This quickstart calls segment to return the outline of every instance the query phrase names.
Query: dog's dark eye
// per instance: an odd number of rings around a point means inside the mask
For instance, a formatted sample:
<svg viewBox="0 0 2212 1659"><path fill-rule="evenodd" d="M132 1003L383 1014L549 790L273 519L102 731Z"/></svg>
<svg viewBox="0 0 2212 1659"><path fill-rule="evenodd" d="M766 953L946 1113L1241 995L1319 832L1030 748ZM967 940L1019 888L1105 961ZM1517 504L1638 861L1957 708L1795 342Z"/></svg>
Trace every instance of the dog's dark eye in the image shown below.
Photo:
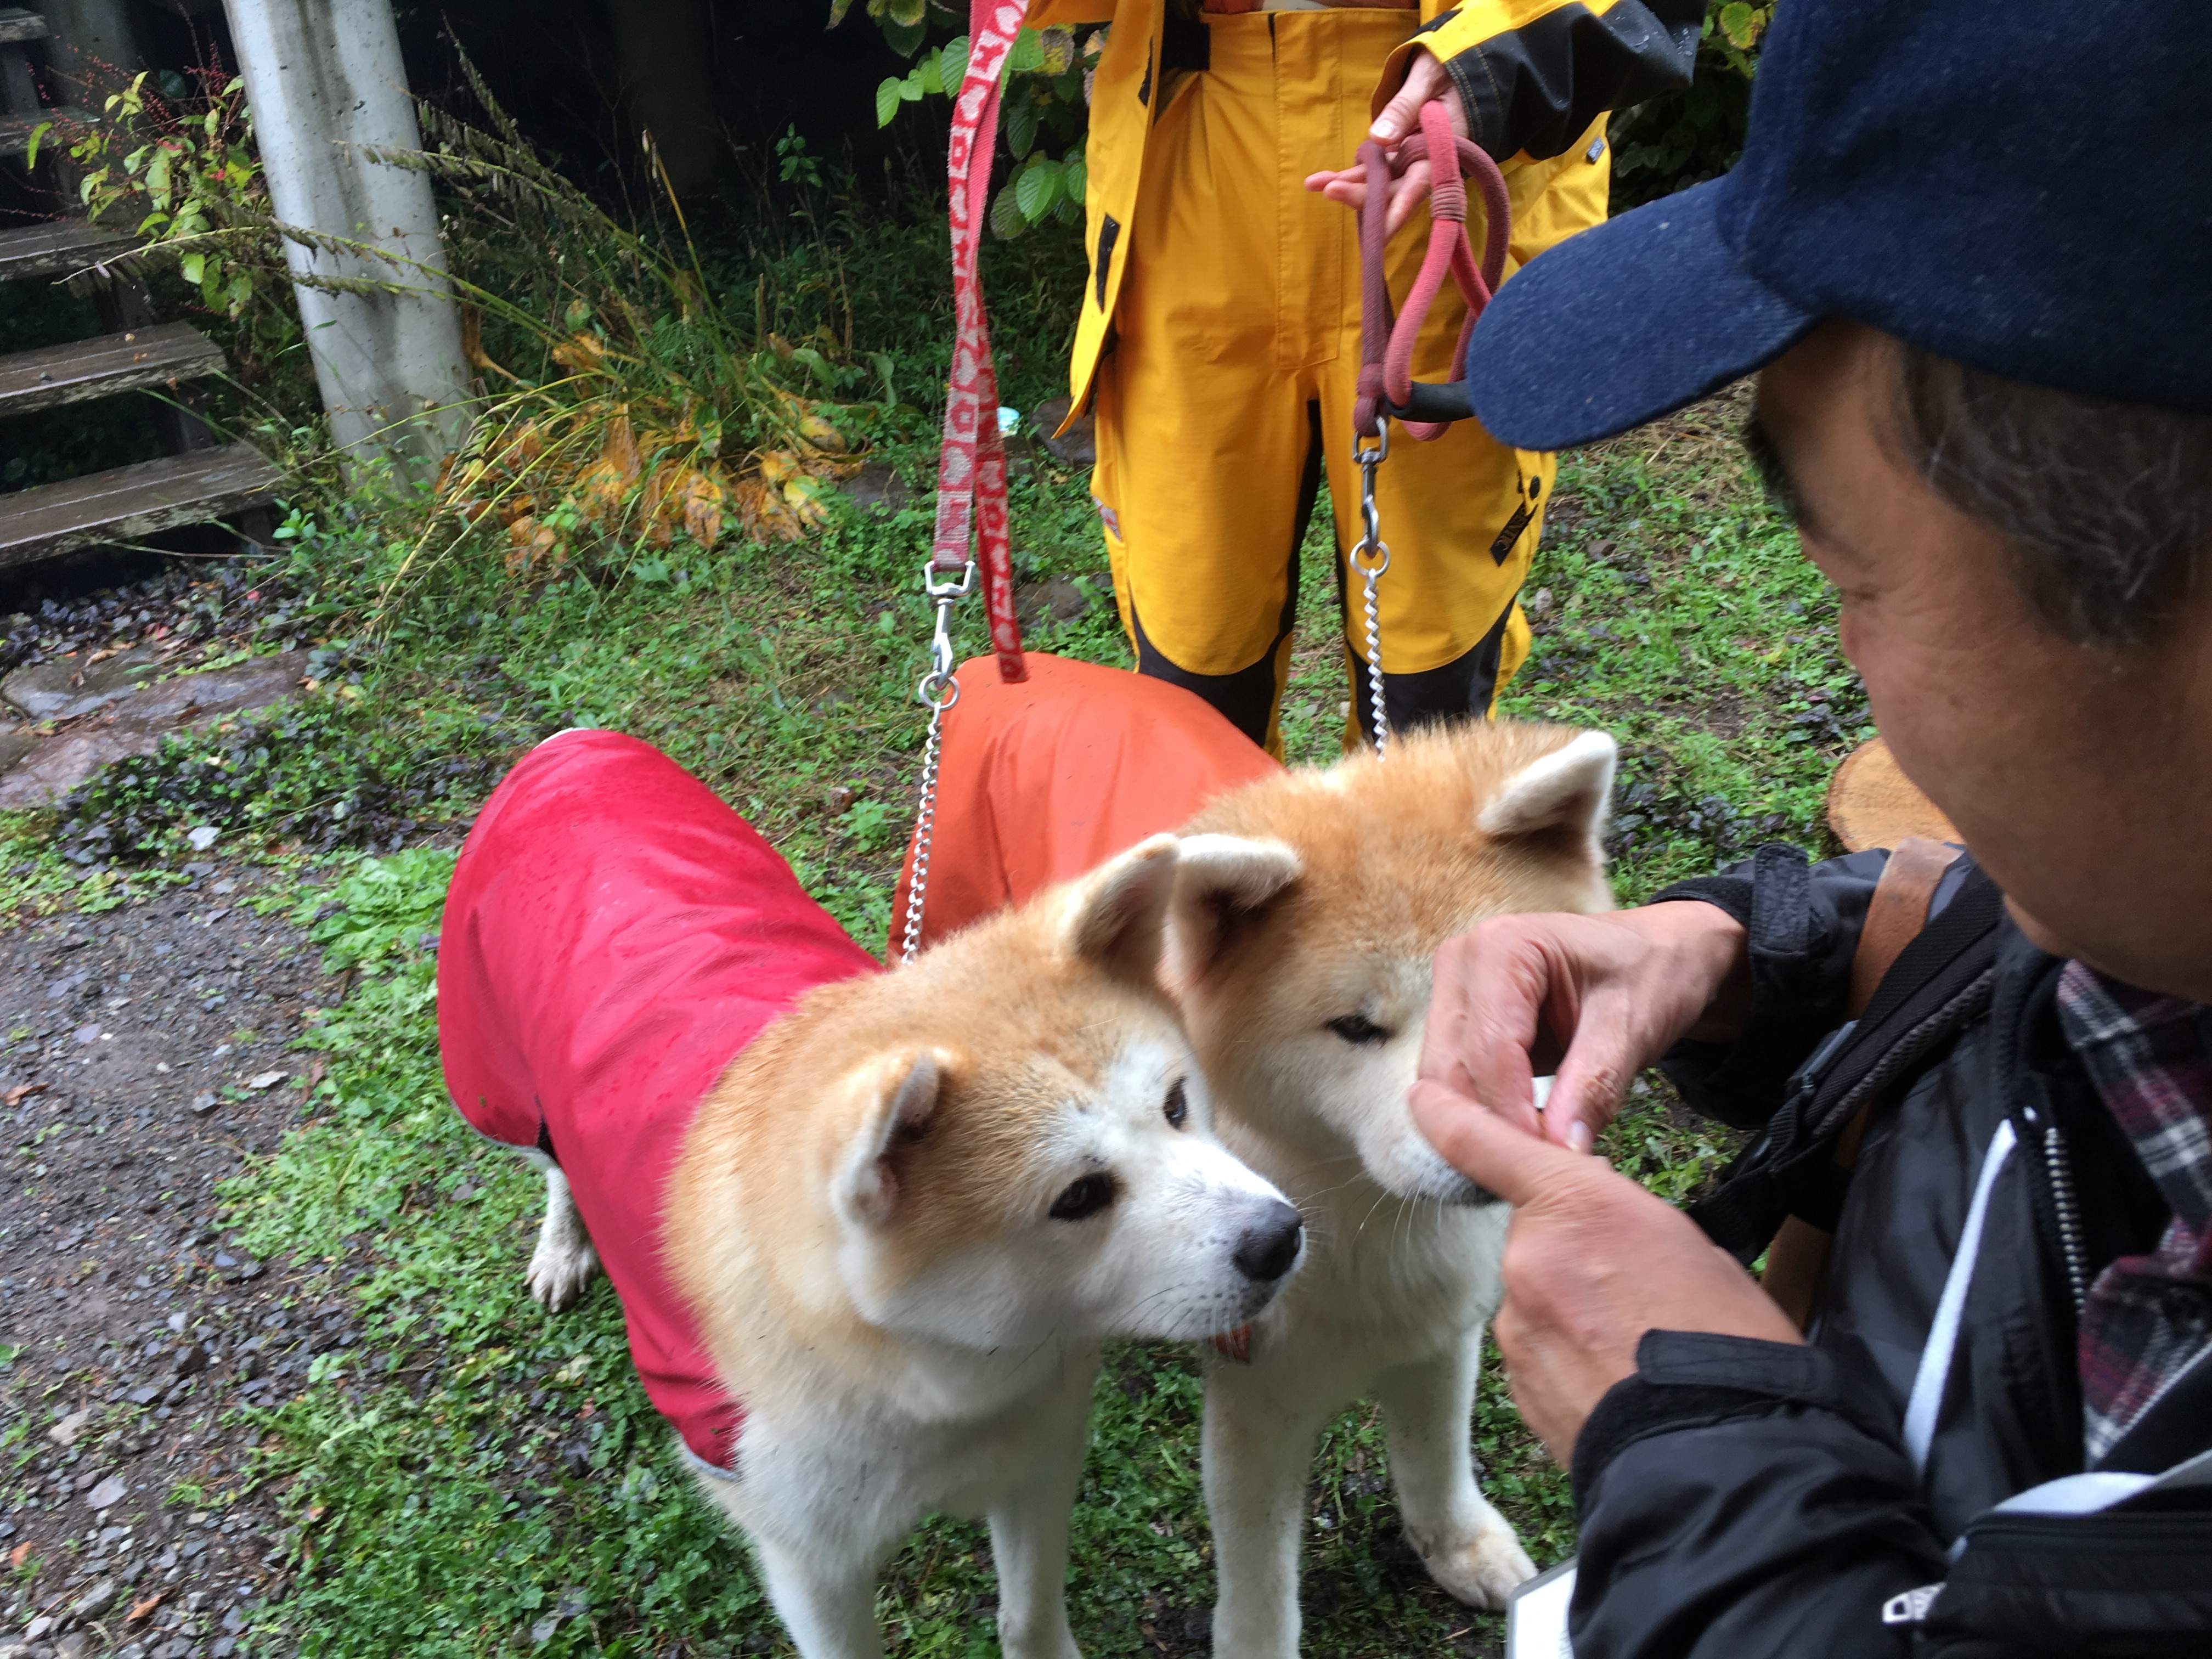
<svg viewBox="0 0 2212 1659"><path fill-rule="evenodd" d="M1170 1088L1164 1104L1164 1113L1169 1126L1178 1128L1183 1127L1189 1115L1185 1081L1179 1079Z"/></svg>
<svg viewBox="0 0 2212 1659"><path fill-rule="evenodd" d="M1393 1034L1389 1030L1376 1024L1362 1015L1355 1014L1340 1018L1328 1023L1327 1028L1343 1041L1357 1046L1378 1044L1388 1042Z"/></svg>
<svg viewBox="0 0 2212 1659"><path fill-rule="evenodd" d="M1110 1206L1117 1194L1116 1182L1110 1175L1101 1173L1087 1176L1073 1182L1054 1200L1048 1212L1053 1218L1066 1221L1080 1221Z"/></svg>

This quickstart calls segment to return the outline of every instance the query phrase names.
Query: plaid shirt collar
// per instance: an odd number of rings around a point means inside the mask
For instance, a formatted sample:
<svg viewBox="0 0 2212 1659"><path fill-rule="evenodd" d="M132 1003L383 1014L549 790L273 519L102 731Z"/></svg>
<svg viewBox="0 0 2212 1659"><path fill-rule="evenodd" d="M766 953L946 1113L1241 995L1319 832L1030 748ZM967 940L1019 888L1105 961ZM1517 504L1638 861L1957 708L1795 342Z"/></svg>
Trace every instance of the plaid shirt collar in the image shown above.
<svg viewBox="0 0 2212 1659"><path fill-rule="evenodd" d="M2083 1395L2085 1449L2092 1468L2212 1341L2212 1019L2203 1006L2136 989L2073 962L2062 973L2057 994L2063 1035L2173 1212L2154 1252L2117 1258L2103 1269L2090 1289L2079 1321L2079 1366Z"/></svg>

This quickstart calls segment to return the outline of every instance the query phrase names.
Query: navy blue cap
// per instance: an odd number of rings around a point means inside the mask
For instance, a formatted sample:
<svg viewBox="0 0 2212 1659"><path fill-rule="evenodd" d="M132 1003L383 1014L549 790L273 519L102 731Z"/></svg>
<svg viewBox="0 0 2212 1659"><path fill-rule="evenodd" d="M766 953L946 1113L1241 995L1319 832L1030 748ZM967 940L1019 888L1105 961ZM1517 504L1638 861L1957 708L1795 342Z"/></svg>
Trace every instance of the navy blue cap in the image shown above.
<svg viewBox="0 0 2212 1659"><path fill-rule="evenodd" d="M1778 8L1754 83L1744 157L1725 177L1647 204L1548 250L1503 285L1473 334L1466 365L1475 415L1501 442L1546 451L1608 436L1677 408L1773 360L1824 318L1850 318L1982 370L2031 384L2196 413L2212 413L2212 7L2187 0L1788 0Z"/></svg>

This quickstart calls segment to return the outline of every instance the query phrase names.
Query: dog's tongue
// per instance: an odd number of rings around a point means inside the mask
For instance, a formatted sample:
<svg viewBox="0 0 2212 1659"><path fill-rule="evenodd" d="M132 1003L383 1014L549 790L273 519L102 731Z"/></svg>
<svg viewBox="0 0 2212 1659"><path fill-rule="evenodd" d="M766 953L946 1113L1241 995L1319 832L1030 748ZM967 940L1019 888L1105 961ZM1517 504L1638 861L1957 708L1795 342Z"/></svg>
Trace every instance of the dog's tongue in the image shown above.
<svg viewBox="0 0 2212 1659"><path fill-rule="evenodd" d="M1250 1363L1251 1327L1249 1322L1232 1330L1209 1337L1206 1341L1215 1351L1227 1358L1238 1363Z"/></svg>

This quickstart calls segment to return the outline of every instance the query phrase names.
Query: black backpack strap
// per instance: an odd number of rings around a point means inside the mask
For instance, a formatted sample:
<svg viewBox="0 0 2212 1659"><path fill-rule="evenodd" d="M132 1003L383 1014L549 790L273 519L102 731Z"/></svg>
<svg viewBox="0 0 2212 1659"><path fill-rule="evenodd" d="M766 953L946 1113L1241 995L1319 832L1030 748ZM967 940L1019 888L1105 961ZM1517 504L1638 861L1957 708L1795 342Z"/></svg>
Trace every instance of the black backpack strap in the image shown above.
<svg viewBox="0 0 2212 1659"><path fill-rule="evenodd" d="M1954 897L1899 953L1859 1018L1833 1033L1793 1075L1781 1106L1759 1137L1730 1165L1714 1191L1688 1211L1714 1241L1747 1264L1766 1248L1785 1216L1796 1212L1825 1230L1832 1229L1850 1178L1831 1157L1834 1140L1861 1107L1892 1091L1990 1006L2003 898L1995 884L1976 867Z"/></svg>

